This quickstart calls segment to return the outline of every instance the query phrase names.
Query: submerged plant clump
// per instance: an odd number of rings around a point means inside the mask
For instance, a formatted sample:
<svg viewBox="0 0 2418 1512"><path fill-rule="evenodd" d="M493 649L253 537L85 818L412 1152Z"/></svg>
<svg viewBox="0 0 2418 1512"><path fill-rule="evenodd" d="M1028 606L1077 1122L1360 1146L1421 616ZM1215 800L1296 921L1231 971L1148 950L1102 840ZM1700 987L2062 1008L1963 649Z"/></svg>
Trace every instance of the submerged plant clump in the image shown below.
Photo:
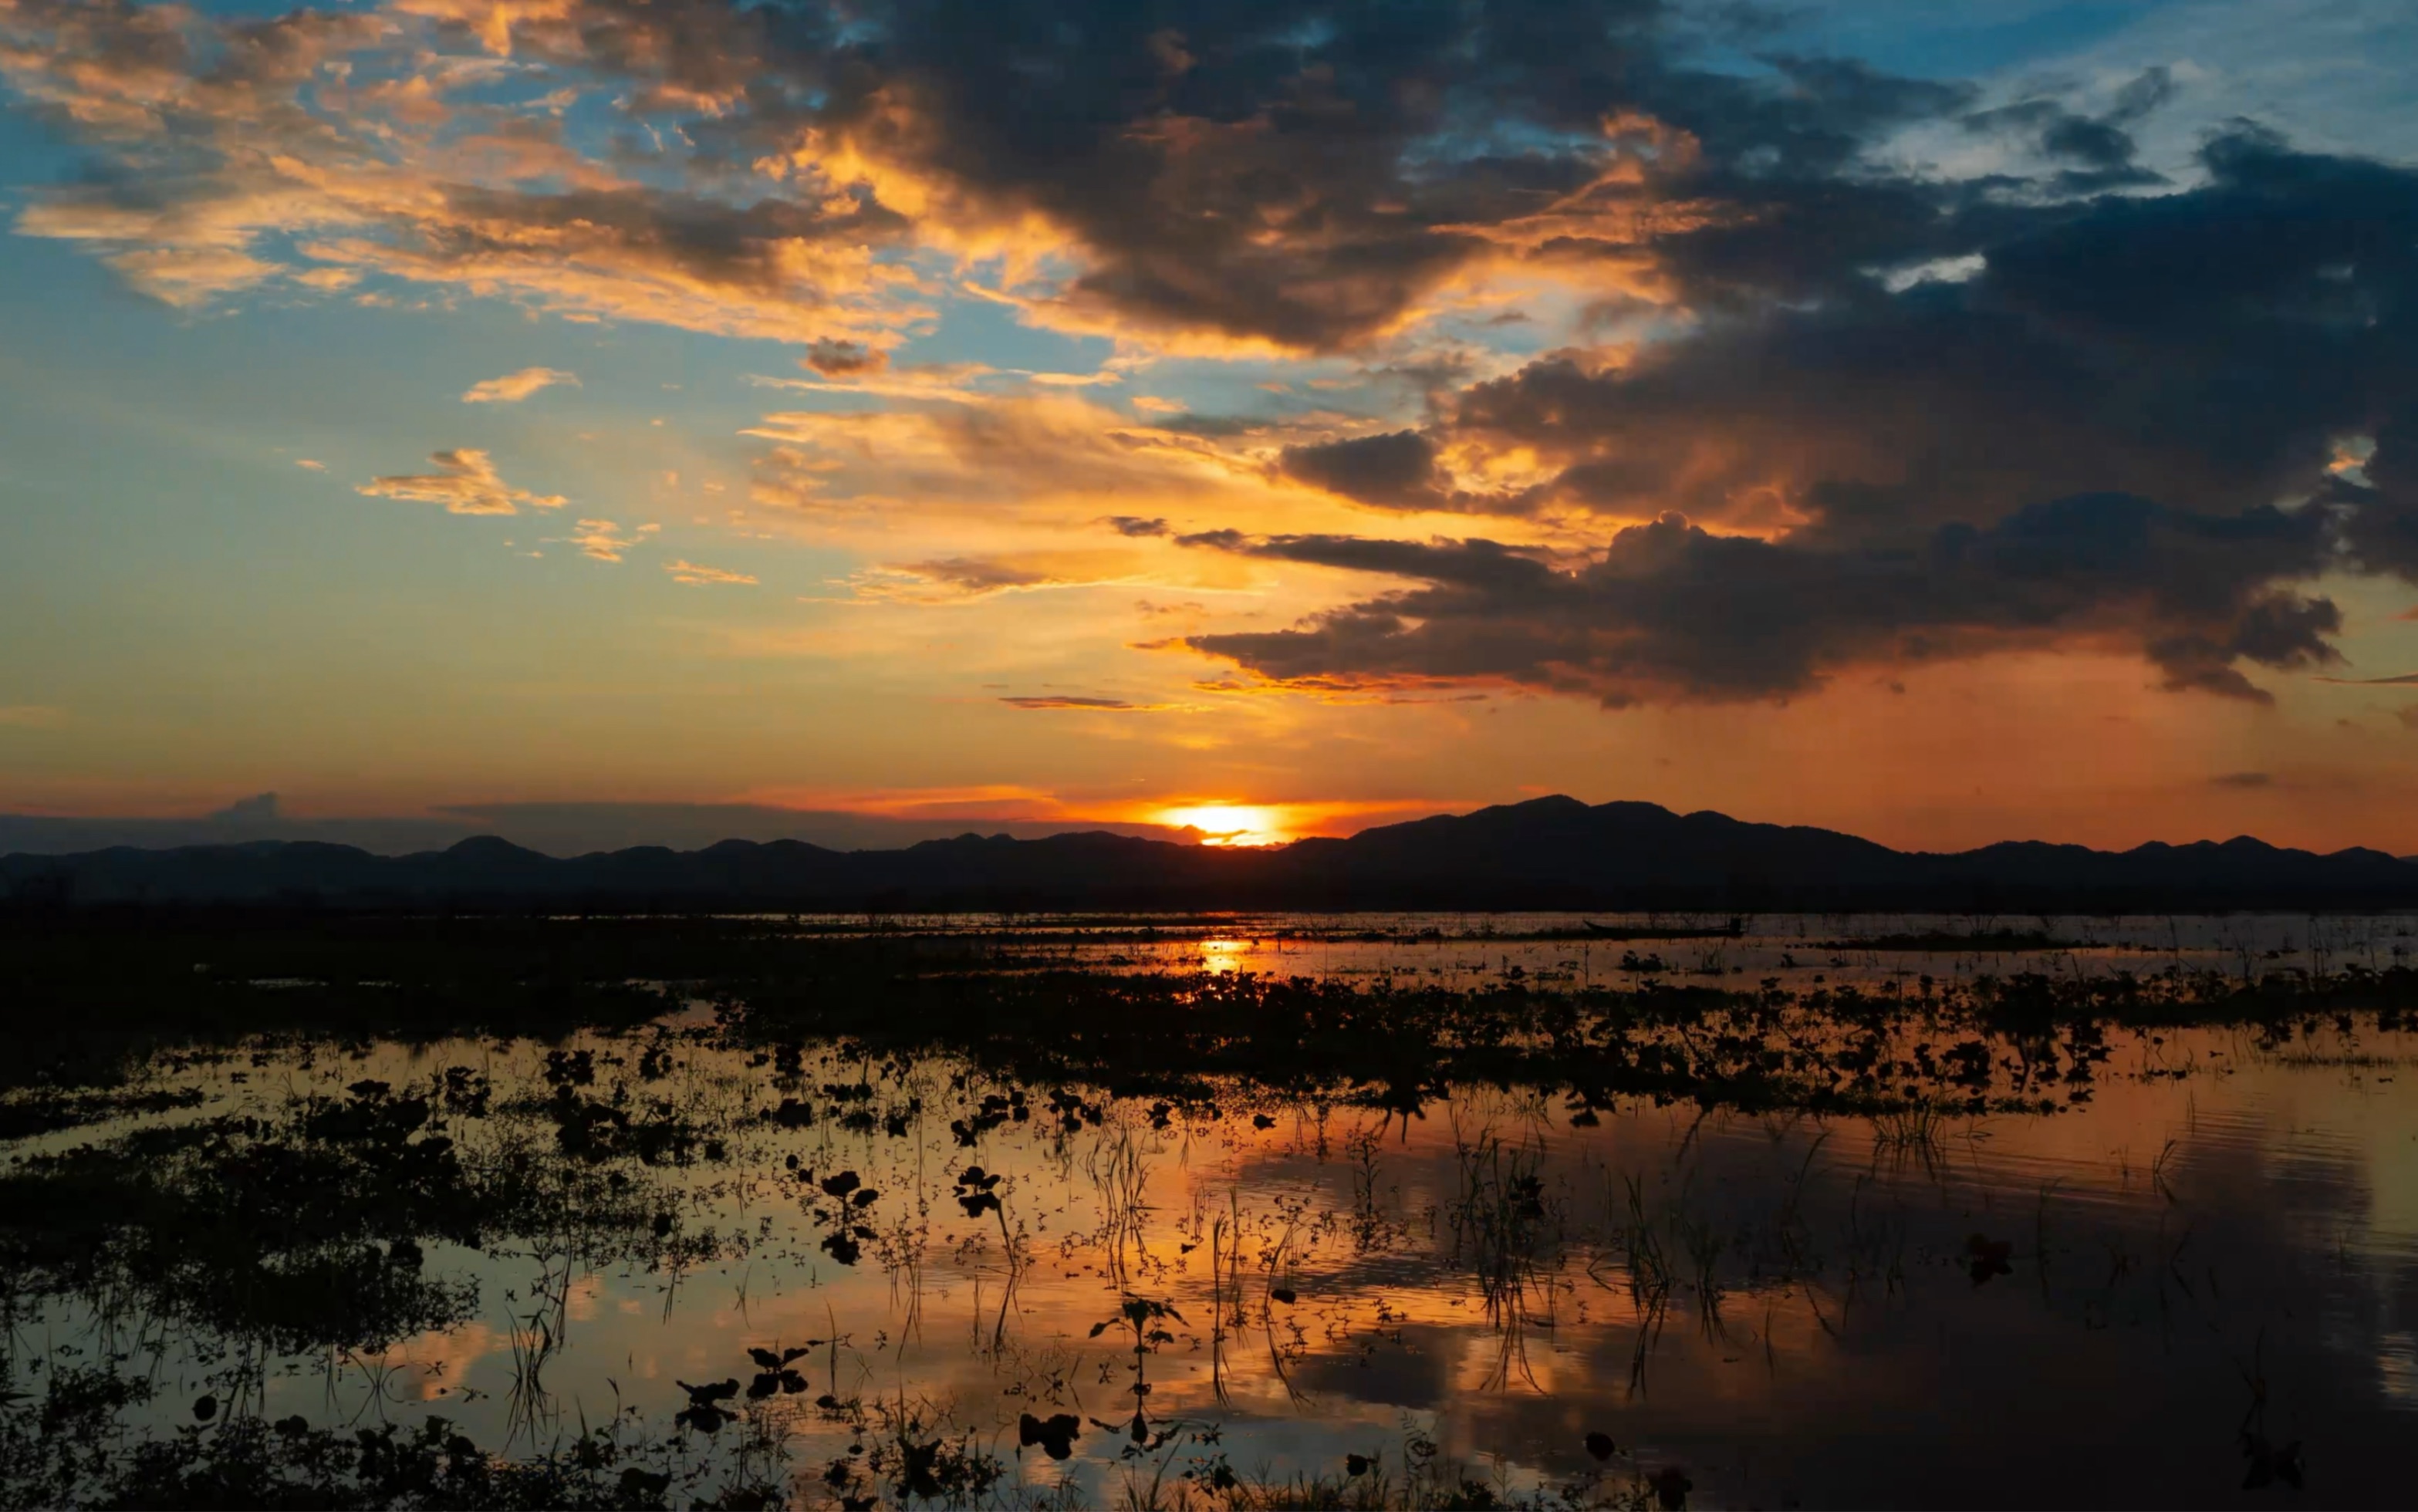
<svg viewBox="0 0 2418 1512"><path fill-rule="evenodd" d="M115 1424L116 1412L149 1396L144 1381L67 1371L55 1377L38 1408L15 1401L0 1407L0 1492L10 1505L49 1506L329 1508L611 1508L682 1506L708 1474L702 1466L684 1465L618 1423L592 1429L546 1453L516 1459L484 1451L441 1416L429 1416L408 1431L393 1424L350 1430L313 1426L298 1415L272 1422L255 1415L191 1422L165 1435L130 1439ZM755 1497L722 1497L723 1504L762 1504L779 1493L766 1487Z"/></svg>

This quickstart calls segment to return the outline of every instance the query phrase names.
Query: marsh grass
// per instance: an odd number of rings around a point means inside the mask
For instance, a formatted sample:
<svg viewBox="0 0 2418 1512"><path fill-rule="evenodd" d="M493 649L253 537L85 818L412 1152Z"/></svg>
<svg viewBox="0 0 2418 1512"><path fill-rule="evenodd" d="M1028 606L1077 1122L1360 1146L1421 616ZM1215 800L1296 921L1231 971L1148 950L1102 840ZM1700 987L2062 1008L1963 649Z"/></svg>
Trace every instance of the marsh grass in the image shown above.
<svg viewBox="0 0 2418 1512"><path fill-rule="evenodd" d="M1912 1158L1933 1163L1940 1156L1947 1139L1946 1117L1940 1109L1928 1104L1920 1104L1875 1113L1869 1118L1875 1151L1901 1159Z"/></svg>

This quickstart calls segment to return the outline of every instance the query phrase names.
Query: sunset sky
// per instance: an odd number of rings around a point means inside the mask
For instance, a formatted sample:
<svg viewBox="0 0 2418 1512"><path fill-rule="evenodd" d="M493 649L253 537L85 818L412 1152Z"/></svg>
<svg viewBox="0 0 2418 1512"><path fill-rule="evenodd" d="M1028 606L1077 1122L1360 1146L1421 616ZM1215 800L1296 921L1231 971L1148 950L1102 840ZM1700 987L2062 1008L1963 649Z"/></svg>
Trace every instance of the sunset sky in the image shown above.
<svg viewBox="0 0 2418 1512"><path fill-rule="evenodd" d="M1720 3L1300 4L1298 0L333 0L312 6L0 0L0 812L194 815L266 790L299 816L426 816L508 804L753 804L940 819L1186 823L1268 839L1559 792L1846 829L1901 847L2229 837L2418 851L2418 18L2407 0Z"/></svg>

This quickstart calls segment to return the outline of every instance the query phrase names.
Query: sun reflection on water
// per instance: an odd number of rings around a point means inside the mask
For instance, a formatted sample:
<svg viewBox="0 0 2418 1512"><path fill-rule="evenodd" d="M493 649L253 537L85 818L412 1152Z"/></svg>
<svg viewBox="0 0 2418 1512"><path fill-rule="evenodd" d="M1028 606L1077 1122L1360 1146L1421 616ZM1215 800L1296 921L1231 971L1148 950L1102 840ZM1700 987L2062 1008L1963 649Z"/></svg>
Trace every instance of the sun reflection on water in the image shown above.
<svg viewBox="0 0 2418 1512"><path fill-rule="evenodd" d="M1257 942L1249 939L1232 938L1212 938L1200 940L1200 970L1205 973L1214 974L1243 971L1248 969L1248 955L1257 949Z"/></svg>

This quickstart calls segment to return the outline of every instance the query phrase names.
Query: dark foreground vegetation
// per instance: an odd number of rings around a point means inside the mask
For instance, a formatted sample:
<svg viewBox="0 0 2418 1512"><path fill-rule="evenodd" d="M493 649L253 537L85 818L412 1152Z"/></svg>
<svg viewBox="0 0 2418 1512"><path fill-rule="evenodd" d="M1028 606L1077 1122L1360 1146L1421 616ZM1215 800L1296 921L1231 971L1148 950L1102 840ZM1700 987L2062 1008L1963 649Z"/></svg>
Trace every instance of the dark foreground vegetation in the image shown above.
<svg viewBox="0 0 2418 1512"><path fill-rule="evenodd" d="M283 1035L415 1041L473 1032L544 1038L639 1025L690 1001L712 1006L724 1032L756 1044L845 1040L876 1054L953 1053L1017 1079L1086 1085L1120 1096L1199 1097L1237 1077L1277 1094L1339 1096L1415 1109L1425 1089L1463 1081L1558 1089L1581 1107L1591 1100L1641 1095L1714 1106L1859 1112L1929 1103L1998 1105L2083 1090L2096 1040L2108 1027L2251 1022L2285 1037L2319 1016L2378 1013L2389 1028L2418 1008L2418 971L2398 950L2388 964L2126 971L1942 980L1901 974L1874 987L1678 978L1660 956L1624 952L1618 971L1584 987L1511 970L1474 986L1437 987L1414 975L1360 983L1264 975L1097 971L1018 952L1012 928L991 936L870 932L835 937L773 918L351 914L222 910L0 911L0 985L13 1045L0 1081L54 1100L62 1123L115 1106L100 1095L132 1058L159 1049ZM1895 951L1953 942L1932 936L1827 941L1815 948ZM2058 942L2001 927L1962 938L1976 948Z"/></svg>
<svg viewBox="0 0 2418 1512"><path fill-rule="evenodd" d="M1982 1113L2051 1114L2089 1102L2111 1072L2112 1033L2222 1022L2280 1050L2317 1033L2418 1029L2418 972L2402 964L1934 979L1898 974L1876 985L1681 977L1631 949L1603 981L1546 980L1508 968L1475 985L1085 970L1018 951L1012 936L827 935L785 920L25 910L0 916L1 1138L51 1138L44 1151L0 1168L0 1306L10 1322L69 1297L114 1330L205 1335L249 1357L358 1357L469 1318L475 1300L429 1253L517 1245L558 1278L528 1299L532 1383L556 1334L571 1263L691 1268L735 1242L688 1221L674 1182L764 1159L760 1140L830 1129L879 1143L941 1128L971 1159L994 1129L1206 1126L1306 1105L1367 1108L1403 1131L1460 1088L1521 1090L1575 1126L1639 1099L1688 1109L1857 1116L1908 1148L1937 1140L1940 1120ZM836 1504L983 1503L1004 1473L997 1452L895 1408L813 1385L803 1349L737 1363L727 1383L698 1383L671 1426L617 1415L508 1455L432 1416L407 1427L268 1417L241 1393L162 1404L126 1350L48 1358L41 1388L0 1394L0 1504L484 1506L767 1505L790 1495L757 1406L787 1401L859 1440L823 1482ZM506 1086L466 1060L288 1101L269 1114L217 1112L145 1072L204 1061L258 1065L380 1042L564 1040L605 1031L616 1047L551 1050L535 1078ZM1252 1488L1200 1458L1223 1504L1493 1504L1494 1491L1435 1462L1431 1444L1381 1485L1366 1463L1327 1481ZM888 1262L887 1199L854 1170L818 1169L792 1153L773 1179L821 1229L828 1263ZM737 1113L670 1095L675 1059L704 1046L743 1057L767 1091ZM1484 1232L1524 1236L1544 1214L1538 1186L1496 1170ZM1570 1489L1577 1504L1683 1504L1685 1475L1651 1479ZM1004 1215L980 1164L958 1174L955 1199L973 1220ZM1061 1459L1075 1418L1028 1418L1025 1451ZM1138 1361L1158 1346L1156 1303L1127 1303L1131 1325ZM2002 929L1959 937L1967 945L2051 944L2045 933ZM2005 1245L1975 1239L1974 1286L2003 1271ZM1135 1413L1132 1440L1155 1451L1179 1430ZM1821 948L1910 951L1930 939L1875 937ZM170 1431L131 1433L126 1413L165 1408ZM950 1069L927 1094L911 1074L935 1062Z"/></svg>

